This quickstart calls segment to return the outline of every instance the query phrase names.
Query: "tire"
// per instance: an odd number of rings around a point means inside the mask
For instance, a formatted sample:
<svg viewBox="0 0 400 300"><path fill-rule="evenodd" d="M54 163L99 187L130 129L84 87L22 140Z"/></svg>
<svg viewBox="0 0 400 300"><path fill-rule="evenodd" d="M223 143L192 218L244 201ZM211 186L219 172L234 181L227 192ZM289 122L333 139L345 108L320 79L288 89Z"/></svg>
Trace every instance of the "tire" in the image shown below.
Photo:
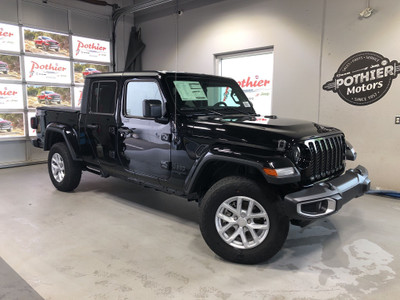
<svg viewBox="0 0 400 300"><path fill-rule="evenodd" d="M65 192L73 191L79 184L81 179L82 170L80 164L73 160L67 147L65 143L56 143L51 147L48 158L48 170L50 178L54 186L59 190Z"/></svg>
<svg viewBox="0 0 400 300"><path fill-rule="evenodd" d="M278 204L279 197L272 191L259 185L255 181L241 177L227 177L214 184L205 195L200 205L200 228L203 238L211 249L222 258L232 262L246 264L254 264L263 262L274 256L281 248L286 240L289 228L289 219L283 213ZM237 205L242 206L239 213Z"/></svg>

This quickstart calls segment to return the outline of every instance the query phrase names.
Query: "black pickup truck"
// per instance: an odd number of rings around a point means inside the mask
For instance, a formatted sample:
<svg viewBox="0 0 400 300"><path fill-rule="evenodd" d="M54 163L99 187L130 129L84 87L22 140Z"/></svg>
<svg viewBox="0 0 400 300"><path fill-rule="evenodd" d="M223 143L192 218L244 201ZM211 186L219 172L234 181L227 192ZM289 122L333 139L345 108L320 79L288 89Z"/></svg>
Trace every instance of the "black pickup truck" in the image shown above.
<svg viewBox="0 0 400 300"><path fill-rule="evenodd" d="M349 200L363 195L369 188L370 183L367 170L361 166L345 171L346 160L354 160L357 155L340 130L310 122L279 118L275 116L258 116L238 84L232 79L208 75L162 72L142 72L138 73L105 73L86 76L81 110L52 107L38 107L36 116L31 119L31 127L37 130L37 138L33 140L34 146L49 150L48 169L51 181L58 190L67 192L75 189L80 183L82 170L92 172L104 177L113 176L197 201L200 208L200 228L205 241L216 254L229 261L251 264L267 260L279 251L287 238L289 224L304 226L315 220L334 214Z"/></svg>

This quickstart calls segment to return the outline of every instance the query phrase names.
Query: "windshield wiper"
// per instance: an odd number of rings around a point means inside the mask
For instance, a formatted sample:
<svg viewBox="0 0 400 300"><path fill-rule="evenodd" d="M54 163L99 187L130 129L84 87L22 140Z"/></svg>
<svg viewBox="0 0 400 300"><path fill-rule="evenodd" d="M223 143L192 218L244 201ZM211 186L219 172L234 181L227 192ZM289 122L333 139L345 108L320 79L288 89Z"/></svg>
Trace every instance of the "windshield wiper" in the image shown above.
<svg viewBox="0 0 400 300"><path fill-rule="evenodd" d="M183 108L182 110L185 111L189 111L191 112L187 115L208 115L205 112L211 113L215 115L222 116L224 116L225 115L215 110L209 109L210 108L200 107L202 108L188 109Z"/></svg>
<svg viewBox="0 0 400 300"><path fill-rule="evenodd" d="M250 116L253 117L258 115L255 113L251 113L247 112L235 107L231 107L229 106L227 107L226 108L226 109L230 109L240 113L243 114L247 114L245 115Z"/></svg>

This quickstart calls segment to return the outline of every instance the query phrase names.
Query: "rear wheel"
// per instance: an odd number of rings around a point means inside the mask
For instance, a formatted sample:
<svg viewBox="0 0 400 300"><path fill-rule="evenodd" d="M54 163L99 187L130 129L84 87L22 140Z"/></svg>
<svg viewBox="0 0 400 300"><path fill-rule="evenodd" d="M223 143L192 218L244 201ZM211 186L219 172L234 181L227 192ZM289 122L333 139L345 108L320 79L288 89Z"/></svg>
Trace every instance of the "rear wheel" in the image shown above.
<svg viewBox="0 0 400 300"><path fill-rule="evenodd" d="M49 153L48 162L48 170L50 178L53 184L57 189L61 191L68 192L73 190L79 185L81 177L82 172L81 167L79 163L73 160L65 143L57 143L52 146Z"/></svg>
<svg viewBox="0 0 400 300"><path fill-rule="evenodd" d="M236 263L253 264L265 261L272 257L280 250L286 239L289 227L289 221L278 206L278 197L274 192L262 187L252 180L241 177L227 177L214 184L204 197L200 205L201 211L200 227L203 237L208 245L216 254L225 259Z"/></svg>

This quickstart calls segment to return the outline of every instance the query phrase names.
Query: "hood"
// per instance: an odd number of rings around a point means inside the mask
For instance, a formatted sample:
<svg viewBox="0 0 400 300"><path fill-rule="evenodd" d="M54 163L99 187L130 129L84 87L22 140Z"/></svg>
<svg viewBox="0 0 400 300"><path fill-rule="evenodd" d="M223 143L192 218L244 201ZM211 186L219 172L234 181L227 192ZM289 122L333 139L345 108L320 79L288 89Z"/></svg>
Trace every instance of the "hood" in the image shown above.
<svg viewBox="0 0 400 300"><path fill-rule="evenodd" d="M188 119L187 126L188 135L194 138L211 139L217 142L247 146L251 145L266 148L275 149L278 141L283 140L289 142L293 142L335 134L341 133L341 131L332 127L323 126L313 122L292 119L278 118L274 116L270 118L253 118L240 116L242 117L235 117L213 118L207 117L206 119L202 117L198 118Z"/></svg>

